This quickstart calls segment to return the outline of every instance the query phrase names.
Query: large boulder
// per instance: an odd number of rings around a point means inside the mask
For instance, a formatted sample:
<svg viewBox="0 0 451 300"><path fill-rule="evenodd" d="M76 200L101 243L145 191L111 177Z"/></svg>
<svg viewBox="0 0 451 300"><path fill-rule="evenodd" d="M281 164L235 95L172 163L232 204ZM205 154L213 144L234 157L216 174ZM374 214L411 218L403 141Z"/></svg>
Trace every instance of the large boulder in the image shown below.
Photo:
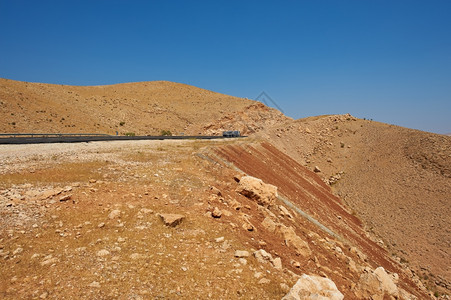
<svg viewBox="0 0 451 300"><path fill-rule="evenodd" d="M243 176L240 180L236 191L241 194L255 201L260 205L267 207L274 205L278 195L277 191L277 187L273 186L274 185L264 183L262 180L251 176Z"/></svg>
<svg viewBox="0 0 451 300"><path fill-rule="evenodd" d="M320 300L342 300L344 297L342 293L338 290L334 282L330 279L312 275L303 274L301 277L286 295L281 300L307 300L311 299Z"/></svg>
<svg viewBox="0 0 451 300"><path fill-rule="evenodd" d="M360 277L356 292L355 292L358 297L365 298L369 298L377 300L383 300L385 295L390 296L397 298L399 297L399 291L391 276L387 274L383 267L378 267L373 271L370 269L366 269L364 273Z"/></svg>

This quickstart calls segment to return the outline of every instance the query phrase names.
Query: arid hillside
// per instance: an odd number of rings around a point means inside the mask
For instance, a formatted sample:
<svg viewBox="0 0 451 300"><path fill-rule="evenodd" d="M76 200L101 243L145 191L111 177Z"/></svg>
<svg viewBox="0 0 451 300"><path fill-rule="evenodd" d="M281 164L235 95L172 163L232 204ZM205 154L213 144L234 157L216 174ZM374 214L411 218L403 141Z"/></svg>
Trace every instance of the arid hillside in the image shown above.
<svg viewBox="0 0 451 300"><path fill-rule="evenodd" d="M246 139L210 142L188 141L97 142L86 144L0 145L0 267L0 295L2 299L48 298L133 299L177 298L188 299L279 299L285 296L296 282L303 296L319 294L334 299L394 299L428 299L430 294L421 284L418 277L365 235L361 222L344 208L342 201L331 193L330 188L314 173L303 167L268 143ZM313 287L317 284L323 286L318 290Z"/></svg>
<svg viewBox="0 0 451 300"><path fill-rule="evenodd" d="M400 261L410 263L430 287L438 287L449 293L451 273L450 265L451 257L450 249L451 233L451 137L429 133L371 121L358 119L348 115L334 115L308 118L285 123L273 128L265 137L280 149L311 170L315 170L332 189L363 222L376 241Z"/></svg>
<svg viewBox="0 0 451 300"><path fill-rule="evenodd" d="M183 84L164 81L129 83L105 86L73 86L23 82L4 79L0 79L0 129L2 133L90 133L117 134L134 133L138 135L159 135L162 130L168 130L175 134L194 134L205 133L216 121L225 118L234 119L231 129L240 130L246 134L261 129L261 119L280 120L289 119L276 110L267 107L256 101L229 96Z"/></svg>
<svg viewBox="0 0 451 300"><path fill-rule="evenodd" d="M161 260L154 264L153 259L162 255L175 261L183 259L172 252L156 252L160 247L149 246L145 235L139 235L141 241L123 248L117 239L132 239L134 228L150 227L158 233L152 243L169 234L188 241L185 258L191 263L193 251L207 251L213 260L202 261L203 265L186 267L196 273L212 270L205 284L210 287L219 285L216 293L225 293L226 287L214 281L223 268L239 277L224 276L238 285L235 294L221 294L226 298L243 297L247 299L276 298L286 293L298 278L292 273L318 275L332 279L347 299L368 298L378 287L374 285L375 270L381 266L387 271L400 289L422 300L436 293L445 299L451 290L451 137L356 118L350 115L330 115L294 120L256 101L224 95L182 84L161 81L87 87L41 84L0 79L0 126L3 133L91 133L157 135L164 129L176 134L195 135L199 134L216 135L225 130L239 130L250 137L236 141L183 144L147 144L137 147L131 142L124 148L108 148L108 143L88 151L77 145L27 147L23 157L20 146L2 146L0 169L3 209L2 222L6 222L0 240L0 252L10 266L29 261L34 253L52 259L63 273L75 266L56 264L92 255L86 269L107 268L94 281L103 286L97 296L109 297L104 286L109 286L116 269L127 270L138 263L130 260L123 266L103 257L95 258L97 251L106 250L116 259L144 254L151 269L123 275L125 280L133 274L141 281L147 276L156 276L161 263L168 279L180 269ZM216 238L223 236L234 245L235 249L246 248L250 253L262 248L281 260L284 272L262 271L267 277L259 275L258 265L250 264L248 273L236 264L249 262L230 260L231 266L217 253L227 253L228 245L216 244ZM236 193L241 175L252 175L277 187L280 194L279 203L271 209ZM191 220L181 232L207 228L201 236L179 235L156 226L158 219L156 214L149 218L134 207L160 212L179 211ZM87 248L77 243L83 254L69 252L67 261L63 254L72 243L62 238L58 247L42 249L34 244L28 230L35 235L43 234L55 243L59 238L51 235L52 230L63 238L68 231L76 239L77 232L90 238ZM197 295L194 288L136 283L153 296L176 294L180 296L222 298L209 288ZM47 292L32 277L19 281L25 270L24 266L16 276L13 294L9 294L8 272L3 272L1 291L10 298L16 291L26 290L26 282L36 283L36 291L19 294L35 297ZM57 187L63 190L66 186L73 189L74 206L57 202L68 193L49 195ZM104 240L94 223L112 225L110 240ZM75 276L70 281L73 291L67 295L74 297L83 291ZM248 287L264 279L271 281L264 291ZM122 218L105 218L117 207ZM28 258L13 253L27 249L31 246ZM85 220L86 215L76 215L81 211L90 213L95 221ZM33 220L15 227L21 216ZM225 227L213 229L216 221L225 222ZM136 291L135 286L126 286L132 297ZM315 255L305 254L305 242ZM118 291L124 286L115 280ZM171 240L170 247L180 247ZM113 230L124 232L120 237ZM222 212L221 217L210 216ZM410 299L406 293L401 299Z"/></svg>

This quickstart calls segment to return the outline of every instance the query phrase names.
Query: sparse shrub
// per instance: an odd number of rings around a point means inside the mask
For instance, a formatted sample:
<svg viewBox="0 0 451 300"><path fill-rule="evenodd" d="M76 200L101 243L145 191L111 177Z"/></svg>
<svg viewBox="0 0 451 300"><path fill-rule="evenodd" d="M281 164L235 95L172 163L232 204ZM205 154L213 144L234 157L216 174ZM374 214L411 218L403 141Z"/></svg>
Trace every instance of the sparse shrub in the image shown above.
<svg viewBox="0 0 451 300"><path fill-rule="evenodd" d="M162 136L172 136L172 134L170 130L162 130L160 134Z"/></svg>
<svg viewBox="0 0 451 300"><path fill-rule="evenodd" d="M436 291L435 290L434 295L437 299L439 296L439 295L438 291Z"/></svg>
<svg viewBox="0 0 451 300"><path fill-rule="evenodd" d="M120 126L124 126L125 125L125 121L121 121L119 124Z"/></svg>
<svg viewBox="0 0 451 300"><path fill-rule="evenodd" d="M125 136L135 136L135 133L133 132L129 132L125 133Z"/></svg>
<svg viewBox="0 0 451 300"><path fill-rule="evenodd" d="M345 144L342 142L340 142L340 147L343 148L344 148Z"/></svg>

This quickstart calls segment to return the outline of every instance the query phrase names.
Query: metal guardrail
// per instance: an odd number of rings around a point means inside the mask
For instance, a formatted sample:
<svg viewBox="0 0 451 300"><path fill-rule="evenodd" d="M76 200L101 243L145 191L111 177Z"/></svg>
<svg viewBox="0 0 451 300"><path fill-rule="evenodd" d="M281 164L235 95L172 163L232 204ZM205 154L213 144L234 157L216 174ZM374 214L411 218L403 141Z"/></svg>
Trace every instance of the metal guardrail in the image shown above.
<svg viewBox="0 0 451 300"><path fill-rule="evenodd" d="M35 134L37 133L30 134L20 133L14 134L0 134L0 144L29 144L52 143L73 143L82 142L105 141L146 140L183 140L198 139L207 140L227 138L244 138L245 136L234 137L214 136L125 136L101 134Z"/></svg>
<svg viewBox="0 0 451 300"><path fill-rule="evenodd" d="M91 137L96 137L103 136L107 137L112 135L104 134L100 134L92 133L94 134L86 133L77 133L73 134L63 133L2 133L1 135L0 133L0 138L7 138L14 137L12 138L19 137L42 137L40 138L47 137L87 137L87 136Z"/></svg>

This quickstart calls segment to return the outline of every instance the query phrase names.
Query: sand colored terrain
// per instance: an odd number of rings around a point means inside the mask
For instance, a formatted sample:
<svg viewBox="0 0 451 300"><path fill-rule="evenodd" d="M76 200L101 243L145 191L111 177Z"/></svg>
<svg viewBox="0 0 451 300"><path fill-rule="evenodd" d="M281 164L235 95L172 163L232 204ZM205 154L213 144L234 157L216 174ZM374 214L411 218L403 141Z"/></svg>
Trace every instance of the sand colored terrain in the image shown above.
<svg viewBox="0 0 451 300"><path fill-rule="evenodd" d="M450 248L451 232L451 137L434 134L371 121L358 119L348 115L309 118L279 125L268 134L267 138L312 171L317 165L321 171L319 175L327 182L331 181L332 189L363 222L368 230L380 244L401 261L410 263L430 286L439 286L449 290L451 274L450 264L451 258Z"/></svg>
<svg viewBox="0 0 451 300"><path fill-rule="evenodd" d="M183 84L163 81L129 83L105 86L72 86L22 82L5 79L0 79L0 127L2 133L60 133L90 133L117 134L134 133L138 135L159 135L162 130L168 130L175 134L199 134L203 124L209 124L226 116L233 115L237 112L257 110L259 114L267 114L276 115L280 118L286 118L279 112L254 101L225 95ZM246 127L241 126L241 130L246 133L250 130ZM251 123L246 120L247 116L242 116L246 119L242 123Z"/></svg>
<svg viewBox="0 0 451 300"><path fill-rule="evenodd" d="M382 265L396 280L398 289L419 299L428 298L427 290L414 283L419 280L390 257L387 252L365 236L361 222L344 209L341 202L317 175L301 166L269 144L256 141L240 141L226 140L215 142L184 141L106 142L66 145L60 144L31 146L27 145L1 146L2 171L0 175L0 254L3 266L0 271L0 293L3 299L32 298L147 298L280 299L302 274L316 274L332 279L347 299L356 297L362 288L358 284L362 274ZM280 194L320 222L317 226L279 199L273 206L267 208L238 193L236 179L245 173L260 177L278 187ZM181 214L185 219L175 227L165 226L158 214ZM251 254L261 249L281 260L279 265L259 260ZM283 234L267 225L267 218L278 228L285 228L291 235ZM300 240L310 251L297 251ZM289 173L290 181L284 180ZM334 234L325 232L326 228Z"/></svg>
<svg viewBox="0 0 451 300"><path fill-rule="evenodd" d="M143 202L145 191L161 199L163 194L170 198L167 181L159 183L139 175L142 170L156 164L159 171L171 173L169 182L185 181L194 187L201 188L194 196L203 208L193 213L195 226L207 226L202 214L212 212L213 208L229 211L228 202L216 199L202 200L210 197L209 187L215 185L225 194L250 207L252 212L245 212L257 230L241 240L242 232L235 232L227 238L239 248L247 245L254 250L263 245L274 255L282 258L285 272L323 274L336 282L347 298L357 297L358 279L365 267L373 269L381 265L389 272L400 276L400 287L422 300L433 294L450 294L450 253L451 137L355 118L349 115L320 116L294 120L273 109L251 100L224 95L177 83L165 82L146 82L93 87L80 87L29 83L0 79L0 123L3 132L48 132L124 134L130 132L141 135L157 135L163 130L188 134L220 134L222 130L240 130L252 139L238 144L218 144L212 149L203 144L166 148L141 148L125 159L130 151L113 150L104 145L99 159L96 152L86 152L87 160L81 147L66 144L65 149L74 149L63 155L51 151L44 145L27 150L35 152L31 155L1 162L3 190L18 189L18 194L23 196L27 191L80 182L80 187L74 187L76 204L83 206L91 194L103 189L98 199L103 205L89 204L97 223L117 206L128 219L135 214L124 201L122 195L135 194L136 205L143 209L150 203L154 212L165 207L157 201ZM333 236L317 228L300 216L295 216L296 232L321 254L304 261L294 258L293 253L272 245L284 244L259 226L265 214L258 207L233 194L237 169L277 186L282 194L339 236ZM247 290L246 286L256 284L251 278L257 270L249 269L238 292L257 298L276 298L286 293L281 283L291 286L297 277L283 276L280 282L272 278L265 291ZM349 273L349 261L333 251L338 246L351 261L358 261L355 253L349 252L353 245L369 260L358 263L358 274ZM43 210L41 203L29 205L19 200L11 204L17 214L33 209ZM15 252L6 241L18 239L19 235L6 233L1 243L5 252ZM242 212L237 215L221 217L219 221L227 220L241 228ZM155 288L162 295L178 293L177 286L168 290L162 285ZM107 187L98 187L88 182L92 178L107 182ZM45 222L49 222L56 207L48 204ZM18 149L11 146L2 150L9 155L17 155ZM216 232L200 242L211 241L223 232ZM68 215L81 210L79 205L67 209ZM51 167L53 163L64 166L70 173ZM188 214L192 206L186 204L181 211ZM172 210L180 210L179 206L166 201ZM187 295L197 297L210 294L197 294L188 290ZM291 224L276 211L282 224ZM46 292L36 286L36 296ZM155 227L158 217L153 216L150 222ZM197 173L198 163L207 166ZM95 258L91 269L100 266ZM115 182L120 182L123 186L114 189ZM194 170L191 175L182 175L188 170ZM103 267L115 268L106 261ZM124 235L133 236L131 228ZM87 252L95 256L94 247ZM78 293L80 287L74 287L74 295ZM108 244L111 254L115 246ZM54 252L41 250L48 256ZM10 274L4 272L2 282ZM4 227L14 231L11 224ZM174 198L186 197L177 193ZM329 246L321 246L324 239ZM125 252L126 257L136 252ZM296 261L301 267L292 267ZM143 176L156 176L144 172ZM2 291L8 290L6 282Z"/></svg>

